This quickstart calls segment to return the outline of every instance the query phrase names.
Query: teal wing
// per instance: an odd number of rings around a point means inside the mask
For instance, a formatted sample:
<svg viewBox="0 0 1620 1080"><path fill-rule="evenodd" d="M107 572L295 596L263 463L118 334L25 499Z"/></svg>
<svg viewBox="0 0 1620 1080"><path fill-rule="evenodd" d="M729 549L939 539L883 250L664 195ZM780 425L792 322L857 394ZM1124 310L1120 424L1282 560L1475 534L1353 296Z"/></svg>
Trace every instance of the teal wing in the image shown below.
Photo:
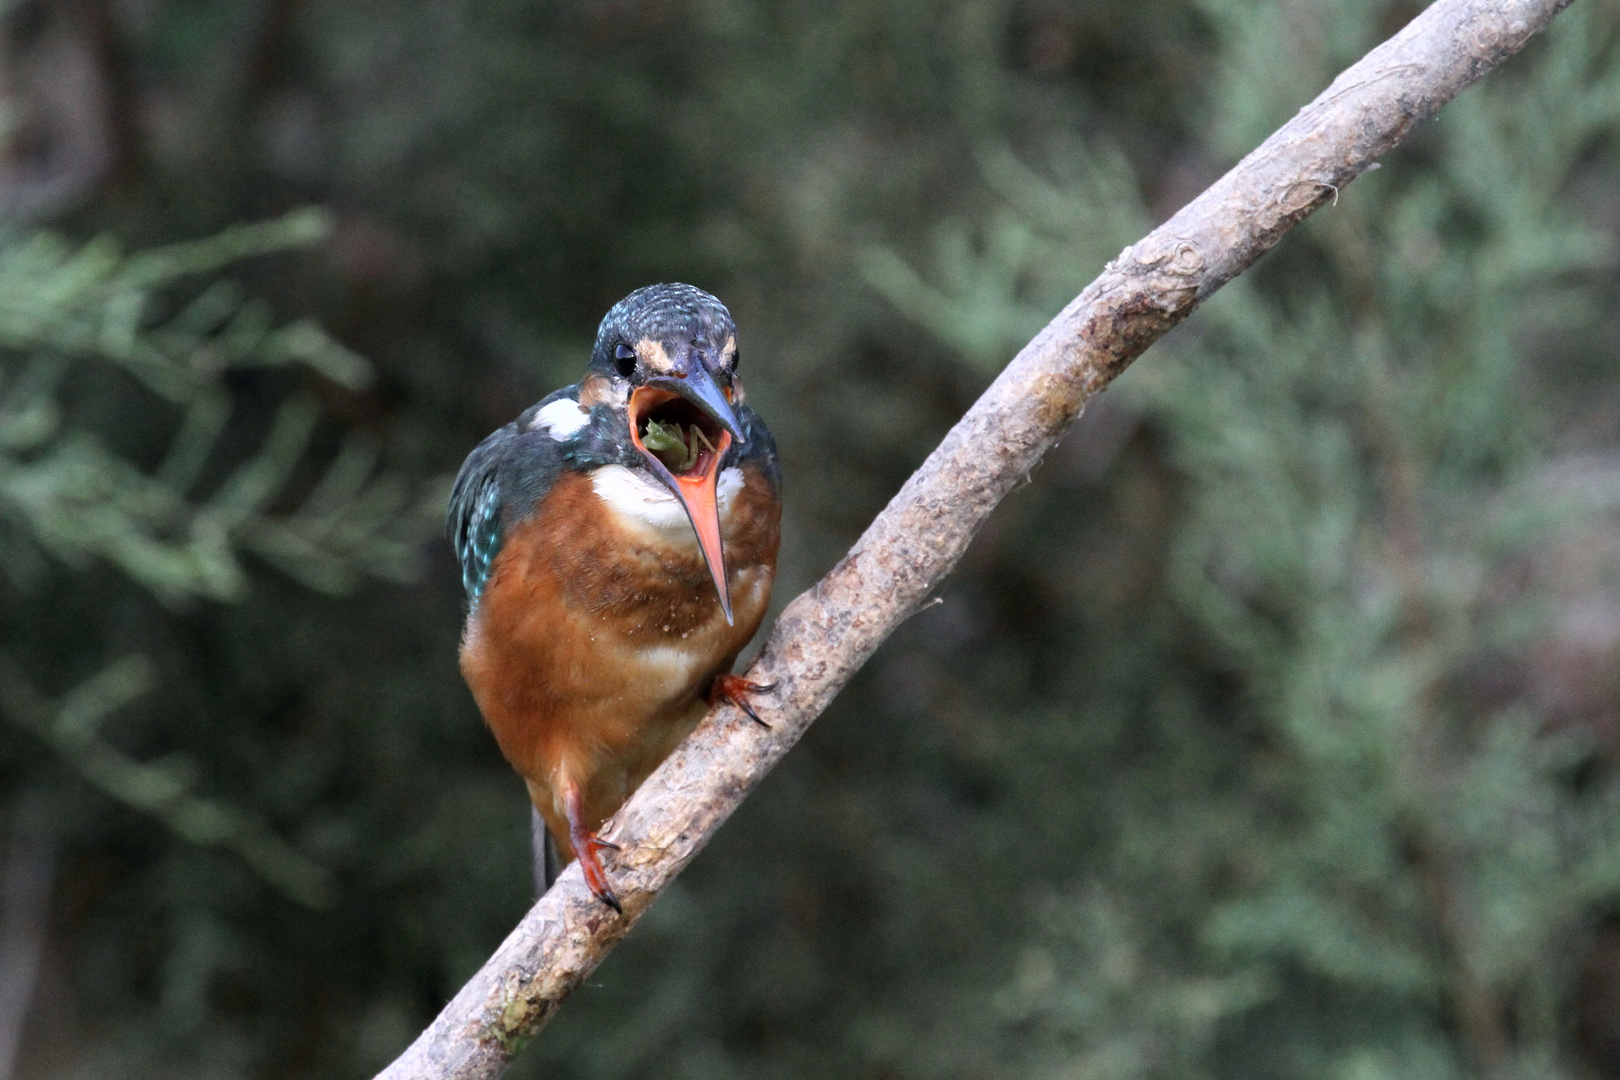
<svg viewBox="0 0 1620 1080"><path fill-rule="evenodd" d="M462 581L471 605L476 606L487 584L507 533L512 525L529 515L551 487L564 463L564 447L545 426L536 427L533 420L541 408L574 388L564 388L528 410L512 423L491 434L473 450L461 467L451 493L446 527L461 569Z"/></svg>

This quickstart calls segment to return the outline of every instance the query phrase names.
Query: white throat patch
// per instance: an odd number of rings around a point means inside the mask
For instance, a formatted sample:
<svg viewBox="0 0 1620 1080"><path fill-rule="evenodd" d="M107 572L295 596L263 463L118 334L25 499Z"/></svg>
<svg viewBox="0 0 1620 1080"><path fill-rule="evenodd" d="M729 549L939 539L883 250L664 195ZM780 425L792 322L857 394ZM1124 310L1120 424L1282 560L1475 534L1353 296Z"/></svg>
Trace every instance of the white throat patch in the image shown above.
<svg viewBox="0 0 1620 1080"><path fill-rule="evenodd" d="M671 491L650 474L618 465L607 465L591 473L593 491L620 520L634 528L649 530L666 542L696 545L696 536L684 508ZM735 466L722 471L718 481L717 492L722 527L728 521L736 497L743 487L743 475Z"/></svg>

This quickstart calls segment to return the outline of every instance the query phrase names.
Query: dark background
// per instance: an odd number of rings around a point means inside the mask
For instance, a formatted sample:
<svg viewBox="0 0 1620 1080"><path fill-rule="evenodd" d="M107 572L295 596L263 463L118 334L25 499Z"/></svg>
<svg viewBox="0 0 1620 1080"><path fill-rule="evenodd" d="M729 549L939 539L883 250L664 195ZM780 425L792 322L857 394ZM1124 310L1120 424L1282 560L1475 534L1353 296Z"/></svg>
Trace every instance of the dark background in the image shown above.
<svg viewBox="0 0 1620 1080"><path fill-rule="evenodd" d="M750 399L779 436L788 491L778 607L827 570L1005 360L1111 257L1215 178L1420 7L1381 0L593 0L12 0L0 40L0 1068L20 1077L366 1077L398 1053L522 915L528 901L527 807L454 668L463 597L440 527L447 480L476 440L581 371L602 312L635 286L681 279L718 293L738 320ZM1295 1078L1601 1077L1620 1074L1620 285L1620 5L1581 0L1540 41L1453 104L1122 377L993 518L933 606L909 621L516 1065L518 1077Z"/></svg>

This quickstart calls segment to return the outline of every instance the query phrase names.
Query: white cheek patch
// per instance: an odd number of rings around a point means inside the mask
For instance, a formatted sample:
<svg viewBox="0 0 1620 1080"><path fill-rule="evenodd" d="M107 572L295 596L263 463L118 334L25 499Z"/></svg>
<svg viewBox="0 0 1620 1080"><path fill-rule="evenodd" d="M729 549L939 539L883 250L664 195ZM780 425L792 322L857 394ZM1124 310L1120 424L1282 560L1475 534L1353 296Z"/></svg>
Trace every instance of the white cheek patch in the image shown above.
<svg viewBox="0 0 1620 1080"><path fill-rule="evenodd" d="M556 441L564 441L572 436L588 423L590 413L574 400L562 398L547 405L540 410L531 423L531 429L546 429Z"/></svg>

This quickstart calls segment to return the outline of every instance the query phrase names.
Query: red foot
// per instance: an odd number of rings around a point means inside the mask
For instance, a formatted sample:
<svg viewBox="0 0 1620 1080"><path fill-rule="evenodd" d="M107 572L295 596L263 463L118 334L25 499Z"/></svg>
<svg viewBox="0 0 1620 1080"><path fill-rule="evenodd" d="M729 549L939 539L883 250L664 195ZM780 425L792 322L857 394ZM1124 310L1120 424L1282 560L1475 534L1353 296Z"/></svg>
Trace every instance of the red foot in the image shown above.
<svg viewBox="0 0 1620 1080"><path fill-rule="evenodd" d="M583 822L582 800L578 787L570 785L565 788L564 804L568 819L571 845L580 864L587 884L592 893L618 913L623 914L622 905L613 890L598 855L599 849L619 850L618 845L601 839L593 832L585 828Z"/></svg>
<svg viewBox="0 0 1620 1080"><path fill-rule="evenodd" d="M728 702L738 707L756 723L768 729L772 726L764 721L751 706L745 695L752 693L764 693L775 689L776 683L758 684L732 674L717 676L712 685L708 695L708 701L711 706L724 702Z"/></svg>
<svg viewBox="0 0 1620 1080"><path fill-rule="evenodd" d="M615 845L608 844L589 833L572 833L571 838L588 886L597 897L619 914L623 914L622 905L611 887L597 852L598 847L607 847L617 849Z"/></svg>

